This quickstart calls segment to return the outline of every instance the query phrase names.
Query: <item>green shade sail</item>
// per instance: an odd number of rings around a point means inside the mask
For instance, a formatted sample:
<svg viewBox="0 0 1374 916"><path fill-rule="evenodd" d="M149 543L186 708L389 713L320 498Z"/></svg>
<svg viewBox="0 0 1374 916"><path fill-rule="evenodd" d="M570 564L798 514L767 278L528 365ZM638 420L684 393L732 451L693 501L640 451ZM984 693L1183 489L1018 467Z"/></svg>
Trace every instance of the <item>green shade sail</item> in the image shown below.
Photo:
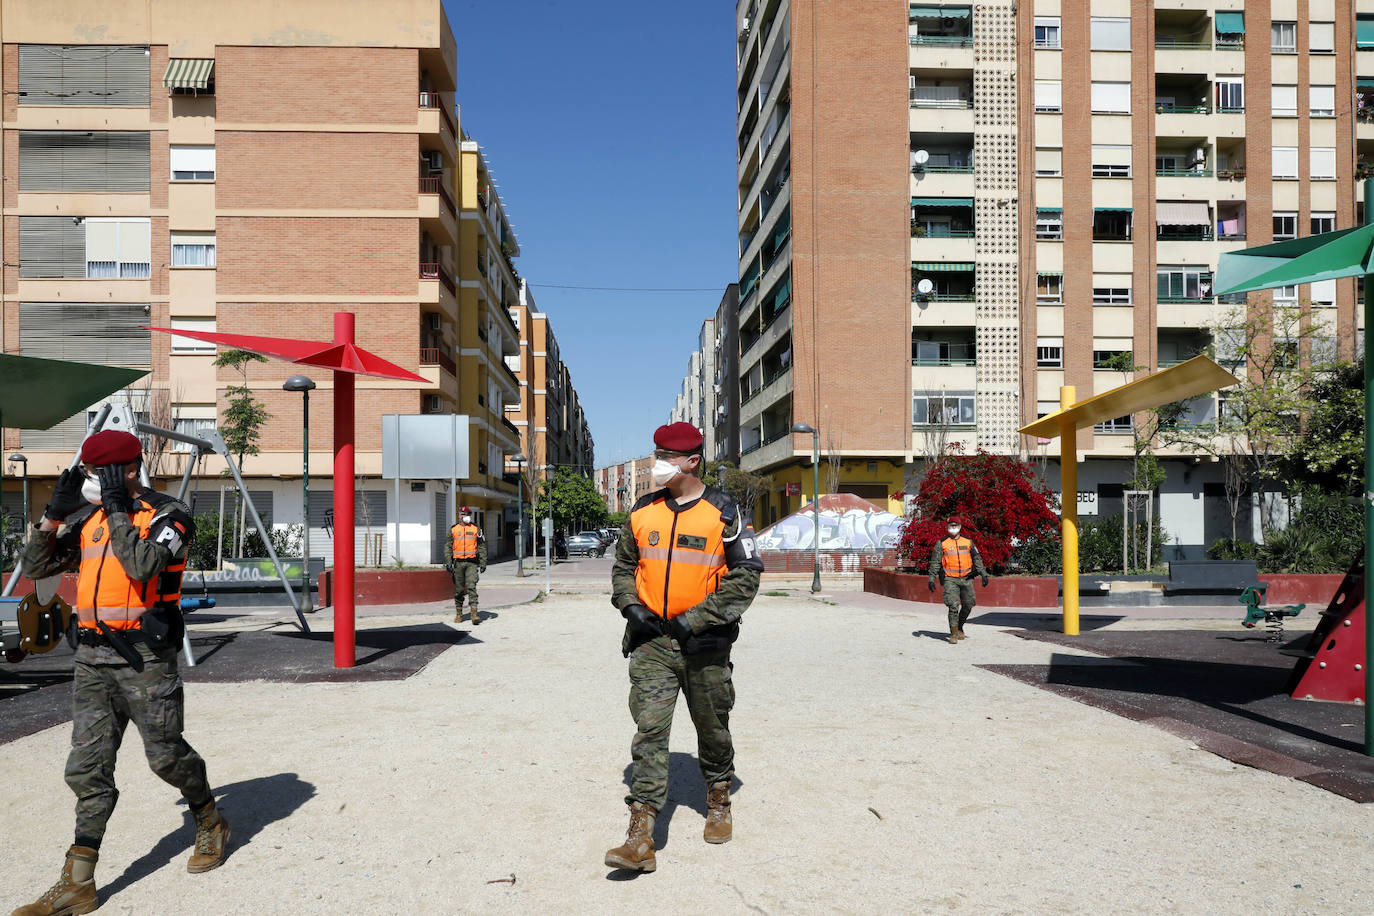
<svg viewBox="0 0 1374 916"><path fill-rule="evenodd" d="M1340 230L1222 254L1219 260L1216 282L1218 295L1224 295L1361 275L1374 272L1371 262L1371 247L1374 243L1374 224Z"/></svg>
<svg viewBox="0 0 1374 916"><path fill-rule="evenodd" d="M1244 34L1245 30L1244 21L1244 13L1237 11L1218 11L1215 15L1215 28L1217 33L1224 34Z"/></svg>
<svg viewBox="0 0 1374 916"><path fill-rule="evenodd" d="M208 88L214 65L214 59L171 59L163 78L163 87L204 91Z"/></svg>
<svg viewBox="0 0 1374 916"><path fill-rule="evenodd" d="M975 264L971 262L914 262L911 270L926 272L971 272L975 270Z"/></svg>
<svg viewBox="0 0 1374 916"><path fill-rule="evenodd" d="M149 374L149 370L120 368L88 363L0 354L0 424L6 427L45 430L85 410L93 404Z"/></svg>
<svg viewBox="0 0 1374 916"><path fill-rule="evenodd" d="M911 207L936 208L973 208L973 198L951 197L943 197L941 198L911 198Z"/></svg>

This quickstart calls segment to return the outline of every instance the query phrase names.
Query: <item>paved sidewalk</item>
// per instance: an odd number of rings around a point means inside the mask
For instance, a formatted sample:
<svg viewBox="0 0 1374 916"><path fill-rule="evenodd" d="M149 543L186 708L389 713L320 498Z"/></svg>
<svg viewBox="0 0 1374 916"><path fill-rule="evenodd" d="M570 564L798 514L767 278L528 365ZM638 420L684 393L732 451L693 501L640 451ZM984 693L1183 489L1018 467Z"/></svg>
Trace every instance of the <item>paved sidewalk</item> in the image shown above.
<svg viewBox="0 0 1374 916"><path fill-rule="evenodd" d="M208 682L187 674L187 736L205 757L234 833L232 857L216 872L192 876L183 867L194 833L172 790L153 777L132 734L120 758L121 799L97 869L106 912L238 914L382 913L848 913L1359 912L1374 898L1374 810L1297 780L1230 763L1181 738L986 670L981 665L1039 665L1088 653L975 624L958 647L929 637L940 630L943 610L868 603L838 590L819 597L762 595L749 612L735 656L737 766L734 841L721 847L703 844L704 787L694 765L694 735L683 709L674 733L671 798L659 824L659 872L626 880L602 866L603 851L621 841L627 819L622 801L631 730L619 620L587 569L586 594L555 593L543 601L501 609L496 616L452 642L409 679L322 683ZM72 798L61 778L70 728L65 723L0 745L6 803L1 809L0 910L31 901L53 882L70 837ZM360 630L412 631L432 644L433 615L359 619ZM229 627L270 629L274 622L241 620L196 627L200 640Z"/></svg>

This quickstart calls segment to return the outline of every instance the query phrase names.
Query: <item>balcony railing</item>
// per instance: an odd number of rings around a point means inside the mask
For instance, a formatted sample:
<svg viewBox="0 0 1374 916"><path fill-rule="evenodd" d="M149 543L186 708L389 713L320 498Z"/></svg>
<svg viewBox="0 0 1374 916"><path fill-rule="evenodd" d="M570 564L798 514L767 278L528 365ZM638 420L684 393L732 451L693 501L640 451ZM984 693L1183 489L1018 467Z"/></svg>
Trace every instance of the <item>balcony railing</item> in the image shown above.
<svg viewBox="0 0 1374 916"><path fill-rule="evenodd" d="M909 102L911 108L970 110L974 107L972 99L928 99L911 96Z"/></svg>
<svg viewBox="0 0 1374 916"><path fill-rule="evenodd" d="M973 40L971 36L940 35L931 35L920 34L909 37L910 46L935 46L967 48L973 46Z"/></svg>
<svg viewBox="0 0 1374 916"><path fill-rule="evenodd" d="M1244 180L1246 176L1246 171L1243 167L1239 169L1225 169L1216 171L1216 177L1220 180Z"/></svg>
<svg viewBox="0 0 1374 916"><path fill-rule="evenodd" d="M941 228L935 231L931 231L927 228L919 225L912 225L911 230L911 238L950 239L971 239L975 237L975 229L963 227L947 229Z"/></svg>
<svg viewBox="0 0 1374 916"><path fill-rule="evenodd" d="M1219 51L1243 51L1245 47L1243 36L1227 37L1218 36L1215 45L1215 49Z"/></svg>
<svg viewBox="0 0 1374 916"><path fill-rule="evenodd" d="M440 348L420 348L419 362L420 366L439 366L450 374L456 376L456 362Z"/></svg>
<svg viewBox="0 0 1374 916"><path fill-rule="evenodd" d="M419 279L437 279L451 293L456 295L456 287L453 280L438 262L420 262L419 267Z"/></svg>
<svg viewBox="0 0 1374 916"><path fill-rule="evenodd" d="M1212 229L1206 227L1164 227L1157 230L1157 240L1164 241L1206 241L1214 239Z"/></svg>
<svg viewBox="0 0 1374 916"><path fill-rule="evenodd" d="M1160 296L1158 302L1162 304L1178 304L1201 305L1212 304L1213 299L1209 297L1169 296Z"/></svg>
<svg viewBox="0 0 1374 916"><path fill-rule="evenodd" d="M1180 40L1171 36L1163 36L1157 35L1155 39L1155 50L1212 50L1212 43L1209 39L1192 36Z"/></svg>
<svg viewBox="0 0 1374 916"><path fill-rule="evenodd" d="M1208 178L1213 176L1214 172L1210 169L1175 169L1157 168L1156 173L1157 177L1179 177L1188 178L1193 177Z"/></svg>
<svg viewBox="0 0 1374 916"><path fill-rule="evenodd" d="M419 194L437 194L450 210L456 209L453 201L443 184L443 180L439 177L431 176L429 177L420 177L418 190Z"/></svg>
<svg viewBox="0 0 1374 916"><path fill-rule="evenodd" d="M972 302L976 301L976 296L974 292L960 293L933 293L923 296L913 290L911 295L912 301L916 301L921 300L935 302Z"/></svg>
<svg viewBox="0 0 1374 916"><path fill-rule="evenodd" d="M972 162L962 165L913 166L911 170L913 174L922 173L922 172L934 174L974 174L974 168Z"/></svg>
<svg viewBox="0 0 1374 916"><path fill-rule="evenodd" d="M1157 113L1196 114L1207 114L1211 113L1211 107L1207 105L1185 106L1177 105L1170 103L1156 103L1155 109Z"/></svg>
<svg viewBox="0 0 1374 916"><path fill-rule="evenodd" d="M457 138L457 130L448 112L442 103L439 93L430 91L420 91L418 97L418 107L422 109L437 109L440 113L442 122L452 137Z"/></svg>

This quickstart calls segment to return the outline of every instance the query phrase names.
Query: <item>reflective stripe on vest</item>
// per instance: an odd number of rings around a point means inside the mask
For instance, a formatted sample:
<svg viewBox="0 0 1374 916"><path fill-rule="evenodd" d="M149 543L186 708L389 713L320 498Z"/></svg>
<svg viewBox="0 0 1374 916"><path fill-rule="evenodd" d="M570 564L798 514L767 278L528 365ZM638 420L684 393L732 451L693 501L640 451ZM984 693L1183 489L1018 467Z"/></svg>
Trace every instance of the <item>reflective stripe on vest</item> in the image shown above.
<svg viewBox="0 0 1374 916"><path fill-rule="evenodd" d="M947 577L964 578L973 573L972 550L972 545L969 539L962 537L948 537L941 541L942 555L942 567Z"/></svg>
<svg viewBox="0 0 1374 916"><path fill-rule="evenodd" d="M452 527L451 532L453 545L452 552L452 559L475 559L478 554L478 541L479 529L474 525L465 525L460 523Z"/></svg>
<svg viewBox="0 0 1374 916"><path fill-rule="evenodd" d="M81 557L78 574L76 609L81 627L94 629L97 617L113 629L133 629L139 627L144 613L159 604L179 608L182 573L185 567L185 557L176 558L157 576L147 582L139 582L130 578L110 549L110 525L103 509L98 509L81 527ZM138 499L135 510L130 516L131 523L138 529L140 537L146 537L157 509L145 501Z"/></svg>
<svg viewBox="0 0 1374 916"><path fill-rule="evenodd" d="M638 548L639 560L636 572L637 592L643 604L661 617L673 618L699 604L718 589L720 579L725 572L724 523L719 509L703 498L682 511L673 512L662 498L633 512L629 522Z"/></svg>

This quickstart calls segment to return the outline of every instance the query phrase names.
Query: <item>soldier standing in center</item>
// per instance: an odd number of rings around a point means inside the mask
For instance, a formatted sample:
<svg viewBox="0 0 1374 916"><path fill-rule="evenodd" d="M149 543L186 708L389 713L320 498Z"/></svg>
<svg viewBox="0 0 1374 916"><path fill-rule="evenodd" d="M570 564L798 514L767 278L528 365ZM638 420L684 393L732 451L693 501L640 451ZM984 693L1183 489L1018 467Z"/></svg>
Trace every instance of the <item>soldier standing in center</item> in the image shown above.
<svg viewBox="0 0 1374 916"><path fill-rule="evenodd" d="M935 592L937 577L942 586L944 600L948 610L949 642L953 645L966 638L963 627L976 603L973 586L974 577L979 576L984 587L988 585L989 578L978 548L962 531L962 520L956 516L949 519L947 525L947 536L939 540L932 549L929 568L929 587L931 592Z"/></svg>
<svg viewBox="0 0 1374 916"><path fill-rule="evenodd" d="M481 529L474 524L470 509L465 506L461 508L459 520L450 530L451 556L450 570L454 580L455 622L461 622L464 596L467 597L470 622L477 626L480 622L478 607L478 583L480 573L485 572L487 564L487 545Z"/></svg>
<svg viewBox="0 0 1374 916"><path fill-rule="evenodd" d="M620 538L612 574L613 604L628 621L621 649L630 660L630 710L638 729L632 742L633 778L629 796L630 821L625 844L606 853L606 866L648 872L656 870L652 827L668 796L669 738L678 692L683 692L698 738L698 759L707 787L708 813L703 835L707 843L725 843L733 836L729 792L734 772L733 747L728 722L735 697L730 650L739 633L739 620L757 593L763 565L755 543L730 497L700 480L703 434L689 423L675 423L656 430L653 479L661 489L643 496L634 506Z"/></svg>

